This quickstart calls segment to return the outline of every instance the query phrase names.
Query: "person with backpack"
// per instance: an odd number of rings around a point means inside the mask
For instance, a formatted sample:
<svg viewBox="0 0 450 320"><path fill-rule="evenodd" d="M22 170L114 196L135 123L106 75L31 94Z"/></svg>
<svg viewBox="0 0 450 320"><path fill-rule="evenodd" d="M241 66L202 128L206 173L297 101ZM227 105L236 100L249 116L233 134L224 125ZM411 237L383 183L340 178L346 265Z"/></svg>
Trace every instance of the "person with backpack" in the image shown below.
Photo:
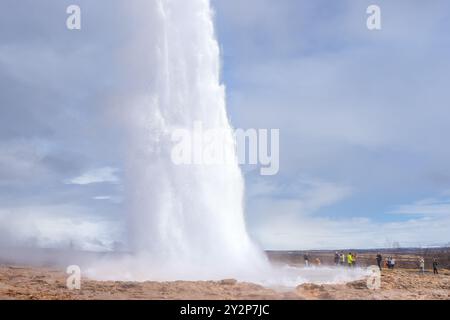
<svg viewBox="0 0 450 320"><path fill-rule="evenodd" d="M351 252L349 252L347 256L347 261L348 267L352 267L353 263L353 257Z"/></svg>
<svg viewBox="0 0 450 320"><path fill-rule="evenodd" d="M334 262L336 266L340 264L339 263L340 257L338 252L336 250L334 257Z"/></svg>

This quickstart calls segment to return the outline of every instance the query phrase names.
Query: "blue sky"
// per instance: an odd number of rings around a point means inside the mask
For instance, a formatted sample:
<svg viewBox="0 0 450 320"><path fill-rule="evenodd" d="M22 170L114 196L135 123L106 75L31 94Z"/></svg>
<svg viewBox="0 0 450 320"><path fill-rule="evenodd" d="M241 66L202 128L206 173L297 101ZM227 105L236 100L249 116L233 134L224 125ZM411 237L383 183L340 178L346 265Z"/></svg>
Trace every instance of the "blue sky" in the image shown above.
<svg viewBox="0 0 450 320"><path fill-rule="evenodd" d="M385 247L397 242L402 246L444 244L450 242L450 151L446 143L450 134L450 93L448 89L450 69L450 4L445 1L327 1L213 0L218 38L222 49L223 79L227 89L228 110L232 124L239 128L279 128L281 133L280 172L276 177L261 177L254 168L243 167L246 180L246 210L248 230L262 246L269 249L299 249L351 247ZM122 236L120 222L123 217L123 155L118 151L122 141L115 113L146 80L146 74L130 62L145 58L145 52L137 52L131 57L131 39L143 35L151 23L141 0L127 6L118 1L79 1L83 14L83 30L77 33L65 29L65 8L74 1L26 0L6 0L0 19L0 244L36 243L43 246L65 245L69 239L87 250L115 246ZM369 31L366 27L366 7L378 3L382 13L382 31Z"/></svg>
<svg viewBox="0 0 450 320"><path fill-rule="evenodd" d="M317 1L213 1L216 5L218 34L223 48L224 79L228 89L228 104L233 124L242 127L281 128L281 167L278 177L262 178L251 172L247 172L249 221L255 221L252 230L260 238L271 237L262 241L267 248L294 247L386 246L395 241L405 246L448 242L450 227L447 206L449 178L448 153L444 137L449 135L448 80L450 46L445 33L449 26L448 4L442 1L427 3L419 1ZM379 4L382 14L382 30L373 32L366 28L366 8L371 4ZM258 183L264 191L252 197L252 189L258 189ZM436 213L438 207L444 209Z"/></svg>

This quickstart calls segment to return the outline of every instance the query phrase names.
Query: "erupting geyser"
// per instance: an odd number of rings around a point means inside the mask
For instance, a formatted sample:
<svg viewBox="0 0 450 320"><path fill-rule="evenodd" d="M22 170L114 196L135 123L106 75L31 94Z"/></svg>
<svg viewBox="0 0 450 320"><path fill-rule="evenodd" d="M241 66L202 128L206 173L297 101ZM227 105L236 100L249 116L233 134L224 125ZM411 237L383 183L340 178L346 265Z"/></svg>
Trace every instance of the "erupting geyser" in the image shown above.
<svg viewBox="0 0 450 320"><path fill-rule="evenodd" d="M142 59L139 63L148 72L134 76L143 78L148 85L141 96L127 108L128 117L127 176L126 196L128 207L128 229L130 254L95 263L95 267L87 270L88 276L99 279L132 280L210 280L234 278L272 286L294 286L308 281L320 283L337 282L361 277L365 273L358 268L354 270L330 267L301 269L294 267L272 267L263 252L253 244L246 231L243 205L244 185L233 141L233 132L227 117L224 88L220 83L220 52L215 36L209 0L157 0L140 2L144 8L150 6L144 25L151 24L151 29L144 32L149 34L148 50L132 52ZM201 124L204 130L218 130L222 134L213 138L220 145L227 156L226 164L216 165L177 165L172 156L174 145L172 133L182 131L194 134L195 124Z"/></svg>
<svg viewBox="0 0 450 320"><path fill-rule="evenodd" d="M131 272L138 269L139 277L181 279L208 279L230 277L252 273L266 264L265 257L253 244L246 231L243 209L244 184L237 158L233 164L211 166L205 165L175 165L171 158L171 152L174 144L170 136L175 129L192 130L194 122L201 122L205 129L213 128L230 132L223 142L229 154L236 154L233 145L229 143L233 133L227 117L224 88L220 83L220 61L219 48L215 36L209 0L155 0L156 20L151 23L158 28L158 33L152 41L152 50L149 54L153 68L148 96L134 108L129 149L127 153L128 163L127 167L128 185L130 246L133 253L137 257Z"/></svg>

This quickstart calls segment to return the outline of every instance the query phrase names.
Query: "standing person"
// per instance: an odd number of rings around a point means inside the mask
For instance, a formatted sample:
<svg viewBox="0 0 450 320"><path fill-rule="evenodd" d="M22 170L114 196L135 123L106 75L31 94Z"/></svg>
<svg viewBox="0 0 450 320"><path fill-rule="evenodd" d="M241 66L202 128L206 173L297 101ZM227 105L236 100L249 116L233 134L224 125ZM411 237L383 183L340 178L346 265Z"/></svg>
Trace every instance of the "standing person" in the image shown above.
<svg viewBox="0 0 450 320"><path fill-rule="evenodd" d="M309 267L309 259L308 254L305 253L304 256L304 260L306 268L307 267Z"/></svg>
<svg viewBox="0 0 450 320"><path fill-rule="evenodd" d="M357 256L355 252L353 255L352 253L352 267L355 267L356 265Z"/></svg>
<svg viewBox="0 0 450 320"><path fill-rule="evenodd" d="M396 261L395 262L395 258L391 258L391 268L394 269Z"/></svg>
<svg viewBox="0 0 450 320"><path fill-rule="evenodd" d="M352 267L353 261L352 253L350 251L347 256L347 263L349 267Z"/></svg>
<svg viewBox="0 0 450 320"><path fill-rule="evenodd" d="M391 269L391 259L392 259L389 255L387 262L388 269Z"/></svg>
<svg viewBox="0 0 450 320"><path fill-rule="evenodd" d="M437 269L438 265L438 262L436 258L434 258L433 261L432 265L433 267L433 274L438 274L438 267Z"/></svg>
<svg viewBox="0 0 450 320"><path fill-rule="evenodd" d="M419 260L419 265L421 273L424 274L425 270L425 262L423 257L422 256Z"/></svg>
<svg viewBox="0 0 450 320"><path fill-rule="evenodd" d="M342 252L340 255L341 261L341 265L344 265L345 263L345 254Z"/></svg>
<svg viewBox="0 0 450 320"><path fill-rule="evenodd" d="M382 256L379 252L376 257L377 264L381 272L382 268L381 266L382 260Z"/></svg>
<svg viewBox="0 0 450 320"><path fill-rule="evenodd" d="M336 266L340 263L339 262L340 257L338 252L336 250L334 258L334 262Z"/></svg>

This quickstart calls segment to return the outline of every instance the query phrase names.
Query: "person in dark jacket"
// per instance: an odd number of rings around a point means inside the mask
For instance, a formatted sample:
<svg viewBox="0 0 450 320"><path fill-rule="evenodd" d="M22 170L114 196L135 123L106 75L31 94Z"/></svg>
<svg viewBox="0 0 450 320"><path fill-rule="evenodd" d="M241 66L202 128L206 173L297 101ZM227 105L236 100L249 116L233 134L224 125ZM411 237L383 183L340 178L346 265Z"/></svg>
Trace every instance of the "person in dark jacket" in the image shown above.
<svg viewBox="0 0 450 320"><path fill-rule="evenodd" d="M336 266L339 265L340 256L338 252L336 250L334 258L334 262Z"/></svg>
<svg viewBox="0 0 450 320"><path fill-rule="evenodd" d="M436 258L433 260L433 265L432 263L433 268L433 272L434 274L438 274L438 262Z"/></svg>
<svg viewBox="0 0 450 320"><path fill-rule="evenodd" d="M305 266L308 267L309 267L309 259L308 254L304 254L304 258Z"/></svg>
<svg viewBox="0 0 450 320"><path fill-rule="evenodd" d="M381 272L382 268L381 266L382 260L382 256L379 252L376 257L377 264Z"/></svg>

